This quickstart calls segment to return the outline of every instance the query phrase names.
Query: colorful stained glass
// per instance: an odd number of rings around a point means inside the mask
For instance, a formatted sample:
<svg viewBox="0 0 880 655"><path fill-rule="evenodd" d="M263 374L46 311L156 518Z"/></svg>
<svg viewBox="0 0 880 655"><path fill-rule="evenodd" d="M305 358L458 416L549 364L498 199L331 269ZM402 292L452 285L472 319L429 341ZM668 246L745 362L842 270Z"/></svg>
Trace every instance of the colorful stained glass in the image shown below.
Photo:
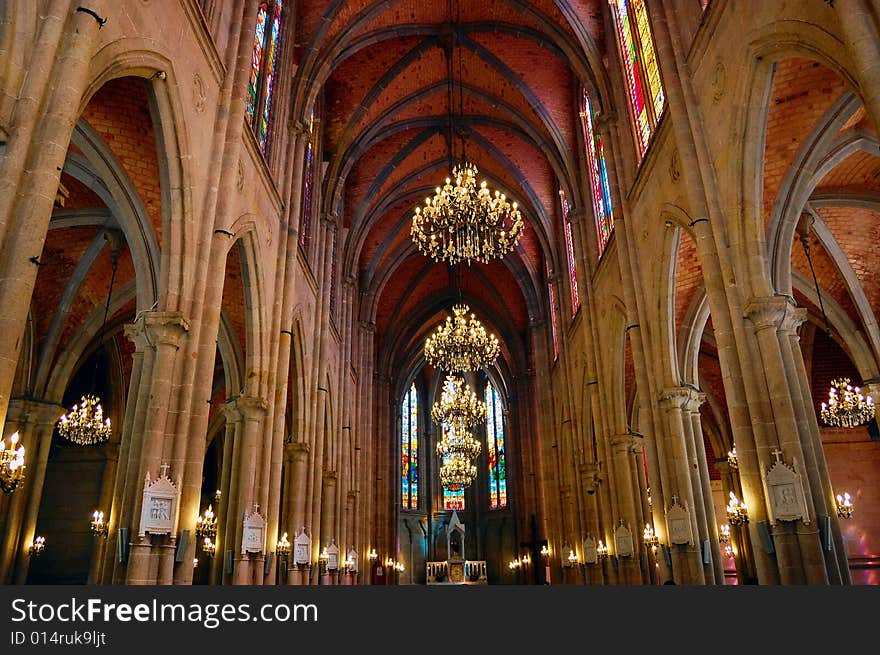
<svg viewBox="0 0 880 655"><path fill-rule="evenodd" d="M314 120L315 110L313 106L310 112L308 130L309 135L306 150L306 158L304 172L305 177L303 191L302 213L299 236L301 246L306 249L308 245L310 237L311 213L311 206L314 169L313 157L314 145Z"/></svg>
<svg viewBox="0 0 880 655"><path fill-rule="evenodd" d="M401 507L405 509L418 510L418 398L414 383L404 397L401 409Z"/></svg>
<svg viewBox="0 0 880 655"><path fill-rule="evenodd" d="M490 509L499 509L507 507L506 471L505 442L503 411L499 395L491 382L486 386L485 401L487 408L487 439L488 461L489 495Z"/></svg>
<svg viewBox="0 0 880 655"><path fill-rule="evenodd" d="M266 66L264 74L264 81L262 87L262 108L257 136L262 154L266 154L267 136L275 74L276 63L280 46L279 41L280 35L282 8L282 0L276 0L274 6L271 29L266 54Z"/></svg>
<svg viewBox="0 0 880 655"><path fill-rule="evenodd" d="M252 54L252 66L247 90L246 105L246 117L249 124L253 125L255 115L257 107L258 90L261 80L265 38L265 32L268 9L267 4L263 2L258 9Z"/></svg>
<svg viewBox="0 0 880 655"><path fill-rule="evenodd" d="M665 97L650 26L644 0L610 0L628 92L627 96L632 114L638 139L640 155L644 154L653 131L665 105Z"/></svg>
<svg viewBox="0 0 880 655"><path fill-rule="evenodd" d="M443 505L445 510L464 510L465 506L464 487L454 491L444 487L443 494Z"/></svg>
<svg viewBox="0 0 880 655"><path fill-rule="evenodd" d="M584 90L582 97L581 115L588 160L597 236L598 251L599 257L603 253L612 232L614 223L609 180L602 136L594 131L593 113L588 95Z"/></svg>
<svg viewBox="0 0 880 655"><path fill-rule="evenodd" d="M550 304L551 328L553 345L554 361L558 356L559 350L556 313L555 308L555 296L552 282L548 282L548 289Z"/></svg>
<svg viewBox="0 0 880 655"><path fill-rule="evenodd" d="M636 19L643 70L647 79L653 105L655 121L660 117L663 111L665 102L665 96L660 75L659 67L656 56L653 39L644 0L631 0Z"/></svg>
<svg viewBox="0 0 880 655"><path fill-rule="evenodd" d="M565 236L568 268L572 310L572 315L576 314L580 306L579 293L576 264L573 242L572 228L570 220L571 211L570 206L565 195L564 190L560 189L559 191L562 210L563 223Z"/></svg>

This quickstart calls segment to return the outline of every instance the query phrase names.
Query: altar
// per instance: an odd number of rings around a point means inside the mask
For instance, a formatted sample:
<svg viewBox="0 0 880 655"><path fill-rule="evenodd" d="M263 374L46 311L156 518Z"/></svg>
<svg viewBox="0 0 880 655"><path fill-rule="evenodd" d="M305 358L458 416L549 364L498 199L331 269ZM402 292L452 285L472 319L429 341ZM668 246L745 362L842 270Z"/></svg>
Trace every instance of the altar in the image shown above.
<svg viewBox="0 0 880 655"><path fill-rule="evenodd" d="M464 556L465 527L458 518L457 512L454 511L447 529L447 559L443 561L432 561L426 563L426 580L428 585L487 585L487 569L485 560L467 560Z"/></svg>

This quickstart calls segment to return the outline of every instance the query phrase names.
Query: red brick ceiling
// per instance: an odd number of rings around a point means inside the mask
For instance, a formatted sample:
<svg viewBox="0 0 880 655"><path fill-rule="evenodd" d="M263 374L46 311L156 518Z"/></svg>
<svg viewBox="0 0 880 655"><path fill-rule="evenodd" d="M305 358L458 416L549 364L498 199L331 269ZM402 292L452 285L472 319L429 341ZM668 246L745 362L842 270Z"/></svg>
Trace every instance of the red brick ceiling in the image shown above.
<svg viewBox="0 0 880 655"><path fill-rule="evenodd" d="M480 169L480 177L518 202L529 225L511 261L463 268L462 287L509 332L525 334L529 316L518 276L532 275L539 284L544 276L547 247L558 238L550 226L558 202L557 189L577 151L577 97L581 83L567 52L603 48L603 0L553 1L486 0L479 2L445 2L352 0L345 2L303 2L298 17L298 63L308 71L332 61L323 78L322 145L330 186L340 179L338 208L344 225L351 229L349 249L363 287L380 293L374 313L380 340L405 316L423 315L429 305L453 301L446 264L434 264L417 253L408 238L412 209L448 177L451 160L461 156L463 140L467 155ZM455 125L456 137L450 142L451 124ZM450 78L454 91L450 101Z"/></svg>

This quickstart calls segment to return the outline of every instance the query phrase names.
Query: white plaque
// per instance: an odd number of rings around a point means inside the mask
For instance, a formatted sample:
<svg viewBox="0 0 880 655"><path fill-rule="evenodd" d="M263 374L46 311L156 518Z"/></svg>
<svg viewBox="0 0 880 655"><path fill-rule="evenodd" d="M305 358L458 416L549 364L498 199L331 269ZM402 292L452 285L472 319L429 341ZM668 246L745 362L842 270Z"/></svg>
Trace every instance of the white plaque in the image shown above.
<svg viewBox="0 0 880 655"><path fill-rule="evenodd" d="M146 533L155 534L174 534L177 528L179 504L179 490L167 476L167 463L162 468L162 474L152 482L148 471L146 474L143 495L139 535L143 537Z"/></svg>
<svg viewBox="0 0 880 655"><path fill-rule="evenodd" d="M676 499L673 504L666 513L667 525L670 542L674 544L693 544L693 538L689 513L687 509L678 504Z"/></svg>
<svg viewBox="0 0 880 655"><path fill-rule="evenodd" d="M246 514L243 523L242 545L241 554L256 553L263 553L265 548L266 530L266 521L257 510L252 513Z"/></svg>
<svg viewBox="0 0 880 655"><path fill-rule="evenodd" d="M335 541L331 541L331 545L327 549L327 571L334 571L339 569L339 557L340 549L335 543Z"/></svg>
<svg viewBox="0 0 880 655"><path fill-rule="evenodd" d="M770 522L803 520L805 524L809 523L802 478L792 466L785 464L781 459L781 451L775 450L776 461L768 471L764 480L768 497L770 501Z"/></svg>
<svg viewBox="0 0 880 655"><path fill-rule="evenodd" d="M296 537L294 543L294 563L298 565L306 565L310 564L310 554L311 546L310 539L306 533L305 528L304 527Z"/></svg>
<svg viewBox="0 0 880 655"><path fill-rule="evenodd" d="M583 542L584 562L587 564L596 564L598 561L597 545L595 540L588 536Z"/></svg>
<svg viewBox="0 0 880 655"><path fill-rule="evenodd" d="M632 534L628 527L627 527L621 523L615 530L614 536L616 549L616 554L621 557L629 557L633 555L633 543Z"/></svg>

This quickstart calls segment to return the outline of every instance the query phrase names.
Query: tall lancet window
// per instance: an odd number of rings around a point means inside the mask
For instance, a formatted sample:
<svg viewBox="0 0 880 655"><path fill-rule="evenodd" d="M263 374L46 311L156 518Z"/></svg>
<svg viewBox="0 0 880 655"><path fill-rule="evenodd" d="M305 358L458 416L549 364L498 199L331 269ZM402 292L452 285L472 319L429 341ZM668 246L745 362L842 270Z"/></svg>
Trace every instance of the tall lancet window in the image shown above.
<svg viewBox="0 0 880 655"><path fill-rule="evenodd" d="M580 305L576 263L571 222L571 209L566 197L564 190L559 190L566 246L570 291L572 310L572 316L576 315Z"/></svg>
<svg viewBox="0 0 880 655"><path fill-rule="evenodd" d="M261 3L258 10L252 54L252 63L246 98L246 118L254 131L261 151L265 154L268 142L268 129L277 62L280 45L282 18L282 0Z"/></svg>
<svg viewBox="0 0 880 655"><path fill-rule="evenodd" d="M402 509L418 510L418 436L419 432L418 421L418 396L414 383L405 395L401 408L401 466L402 496L401 505Z"/></svg>
<svg viewBox="0 0 880 655"><path fill-rule="evenodd" d="M312 206L312 201L314 178L314 160L315 142L314 127L315 109L313 105L310 111L308 129L308 140L306 148L306 159L304 169L304 175L302 209L301 221L299 235L300 245L306 250L310 239L310 233Z"/></svg>
<svg viewBox="0 0 880 655"><path fill-rule="evenodd" d="M505 432L502 404L497 391L490 381L486 387L485 400L487 411L487 422L486 427L487 435L488 471L489 489L489 509L499 509L507 507Z"/></svg>
<svg viewBox="0 0 880 655"><path fill-rule="evenodd" d="M653 39L644 0L609 0L614 21L624 75L628 91L627 95L636 133L640 156L646 151L651 136L663 111L665 104L665 96L655 51Z"/></svg>
<svg viewBox="0 0 880 655"><path fill-rule="evenodd" d="M613 230L614 220L603 138L594 128L594 115L588 95L584 90L582 97L581 117L587 156L596 227L598 250L598 256L602 255Z"/></svg>

